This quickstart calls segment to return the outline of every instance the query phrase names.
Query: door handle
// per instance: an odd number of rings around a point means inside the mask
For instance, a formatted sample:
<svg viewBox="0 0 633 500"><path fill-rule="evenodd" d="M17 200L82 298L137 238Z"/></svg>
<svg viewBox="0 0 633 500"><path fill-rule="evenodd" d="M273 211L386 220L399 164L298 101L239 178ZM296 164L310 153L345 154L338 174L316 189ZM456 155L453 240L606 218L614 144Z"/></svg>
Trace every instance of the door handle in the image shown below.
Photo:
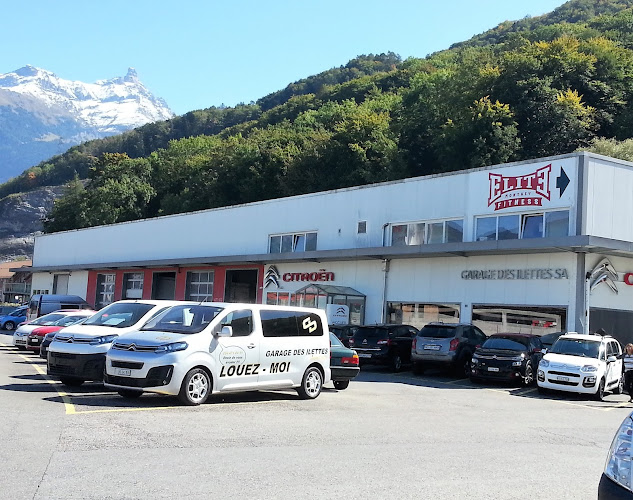
<svg viewBox="0 0 633 500"><path fill-rule="evenodd" d="M252 349L256 347L255 344L249 344L247 347L250 349Z"/></svg>

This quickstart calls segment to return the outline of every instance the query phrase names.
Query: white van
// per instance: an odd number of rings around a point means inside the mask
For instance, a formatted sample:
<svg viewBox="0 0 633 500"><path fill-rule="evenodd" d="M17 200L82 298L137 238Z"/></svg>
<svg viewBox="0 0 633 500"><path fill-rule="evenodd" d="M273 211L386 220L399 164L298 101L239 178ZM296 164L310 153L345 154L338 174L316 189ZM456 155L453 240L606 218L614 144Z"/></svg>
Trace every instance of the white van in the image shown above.
<svg viewBox="0 0 633 500"><path fill-rule="evenodd" d="M331 380L330 361L330 343L326 316L323 310L305 308L232 303L202 303L193 305L176 305L156 316L138 331L117 337L107 354L104 380L106 387L116 389L123 397L138 397L144 392L177 395L185 405L198 405L205 402L210 394L261 389L269 390L295 388L303 399L314 399L319 395L323 385Z"/></svg>
<svg viewBox="0 0 633 500"><path fill-rule="evenodd" d="M82 323L69 326L56 334L48 349L47 360L47 374L69 386L78 386L87 380L101 381L103 378L105 355L115 338L127 332L137 330L153 316L173 305L184 303L179 301L157 300L123 300L110 304Z"/></svg>

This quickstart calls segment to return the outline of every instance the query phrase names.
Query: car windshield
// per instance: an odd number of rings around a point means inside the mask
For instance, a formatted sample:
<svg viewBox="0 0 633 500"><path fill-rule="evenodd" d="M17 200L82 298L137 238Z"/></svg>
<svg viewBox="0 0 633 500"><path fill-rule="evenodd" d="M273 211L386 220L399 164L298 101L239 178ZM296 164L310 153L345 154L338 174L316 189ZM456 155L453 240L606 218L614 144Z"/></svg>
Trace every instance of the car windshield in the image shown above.
<svg viewBox="0 0 633 500"><path fill-rule="evenodd" d="M354 335L354 338L381 338L388 337L389 333L388 329L380 327L360 327Z"/></svg>
<svg viewBox="0 0 633 500"><path fill-rule="evenodd" d="M85 325L98 326L105 326L119 328L123 328L131 326L135 324L148 312L155 307L153 304L139 303L114 303L107 306L96 314L84 322Z"/></svg>
<svg viewBox="0 0 633 500"><path fill-rule="evenodd" d="M559 338L553 345L549 352L552 353L577 356L593 358L598 358L599 352L600 342L581 339L567 339Z"/></svg>
<svg viewBox="0 0 633 500"><path fill-rule="evenodd" d="M28 324L35 325L52 325L61 319L66 317L66 315L62 313L52 313L45 315L33 320Z"/></svg>
<svg viewBox="0 0 633 500"><path fill-rule="evenodd" d="M489 349L497 349L519 351L525 351L527 347L528 340L526 338L512 337L499 337L495 336L489 338L483 343L482 348Z"/></svg>
<svg viewBox="0 0 633 500"><path fill-rule="evenodd" d="M332 333L330 331L330 342L331 346L339 346L344 347L344 346L340 340Z"/></svg>
<svg viewBox="0 0 633 500"><path fill-rule="evenodd" d="M456 333L456 329L450 326L436 325L425 325L420 331L419 336L424 337L445 338L449 338L454 337Z"/></svg>
<svg viewBox="0 0 633 500"><path fill-rule="evenodd" d="M69 326L75 324L76 324L87 319L87 316L68 316L59 320L54 323L55 326Z"/></svg>
<svg viewBox="0 0 633 500"><path fill-rule="evenodd" d="M147 322L141 329L143 331L156 331L187 334L191 334L198 333L205 329L208 325L223 309L215 306L195 305L177 305L169 308Z"/></svg>

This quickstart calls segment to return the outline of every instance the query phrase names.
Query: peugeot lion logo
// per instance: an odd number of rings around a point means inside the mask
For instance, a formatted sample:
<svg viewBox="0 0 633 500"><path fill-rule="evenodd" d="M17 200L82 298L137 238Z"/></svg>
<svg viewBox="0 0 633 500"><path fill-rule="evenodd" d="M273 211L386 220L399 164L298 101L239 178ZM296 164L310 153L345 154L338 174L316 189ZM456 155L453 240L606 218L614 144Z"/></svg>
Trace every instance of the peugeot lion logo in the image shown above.
<svg viewBox="0 0 633 500"><path fill-rule="evenodd" d="M590 291L592 291L602 283L605 283L616 295L618 292L617 286L615 282L618 280L618 274L617 272L611 263L607 258L603 258L594 268L592 271L588 272L586 277L589 281Z"/></svg>
<svg viewBox="0 0 633 500"><path fill-rule="evenodd" d="M266 288L273 283L277 288L280 288L279 284L280 276L278 269L274 265L270 265L267 270L264 279L264 288Z"/></svg>

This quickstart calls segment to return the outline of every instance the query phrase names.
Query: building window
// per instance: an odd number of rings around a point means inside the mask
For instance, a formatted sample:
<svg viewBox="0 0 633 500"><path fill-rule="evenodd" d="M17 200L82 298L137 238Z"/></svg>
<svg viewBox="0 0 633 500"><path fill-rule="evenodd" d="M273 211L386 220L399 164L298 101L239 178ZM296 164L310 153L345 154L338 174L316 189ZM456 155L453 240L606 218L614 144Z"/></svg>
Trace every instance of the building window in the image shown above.
<svg viewBox="0 0 633 500"><path fill-rule="evenodd" d="M267 292L266 297L266 305L275 305L292 306L296 305L295 296L294 294L286 292Z"/></svg>
<svg viewBox="0 0 633 500"><path fill-rule="evenodd" d="M359 221L358 224L357 229L357 233L360 234L366 234L367 230L367 221Z"/></svg>
<svg viewBox="0 0 633 500"><path fill-rule="evenodd" d="M446 221L417 222L402 224L393 224L391 227L391 246L406 246L428 244L454 242L463 242L463 220L444 220Z"/></svg>
<svg viewBox="0 0 633 500"><path fill-rule="evenodd" d="M315 251L317 246L317 232L303 232L301 233L297 233L278 235L271 235L269 238L269 253L286 253L310 251Z"/></svg>
<svg viewBox="0 0 633 500"><path fill-rule="evenodd" d="M569 210L538 213L506 215L500 216L480 217L476 218L475 241L521 239L565 236L569 236Z"/></svg>
<svg viewBox="0 0 633 500"><path fill-rule="evenodd" d="M554 212L545 212L545 237L550 237L569 236L569 211L554 211Z"/></svg>
<svg viewBox="0 0 633 500"><path fill-rule="evenodd" d="M142 297L143 291L144 273L140 272L141 273L124 273L123 278L123 288L122 299L141 299Z"/></svg>
<svg viewBox="0 0 633 500"><path fill-rule="evenodd" d="M528 333L540 335L563 331L566 329L567 309L560 307L507 306L503 306L472 304L472 324L478 327L487 335L498 333Z"/></svg>
<svg viewBox="0 0 633 500"><path fill-rule="evenodd" d="M187 278L185 299L200 302L213 302L214 271L192 271L187 273Z"/></svg>
<svg viewBox="0 0 633 500"><path fill-rule="evenodd" d="M431 322L455 323L459 323L460 306L456 304L436 304L414 303L389 302L387 305L387 323L406 324L414 326L418 329Z"/></svg>
<svg viewBox="0 0 633 500"><path fill-rule="evenodd" d="M95 305L97 309L99 309L114 302L115 277L117 276L114 273L110 274L103 274L99 273L97 276L97 284Z"/></svg>

